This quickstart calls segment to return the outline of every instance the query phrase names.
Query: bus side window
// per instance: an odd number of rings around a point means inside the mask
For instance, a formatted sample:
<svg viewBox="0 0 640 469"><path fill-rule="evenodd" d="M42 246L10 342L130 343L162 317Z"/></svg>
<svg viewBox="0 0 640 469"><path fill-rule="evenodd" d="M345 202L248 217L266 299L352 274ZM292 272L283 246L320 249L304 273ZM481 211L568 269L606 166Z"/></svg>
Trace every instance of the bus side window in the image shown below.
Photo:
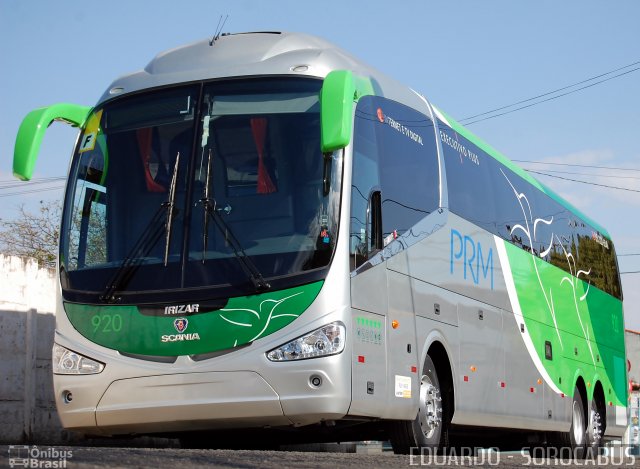
<svg viewBox="0 0 640 469"><path fill-rule="evenodd" d="M371 195L380 188L378 162L378 148L376 139L373 104L371 100L363 98L358 102L354 127L353 160L351 195L350 252L351 270L355 269L368 260L372 252L372 244L370 223Z"/></svg>
<svg viewBox="0 0 640 469"><path fill-rule="evenodd" d="M501 172L496 161L473 143L446 125L442 124L439 127L447 174L449 208L454 213L490 232L511 239L511 227L520 222L522 214L518 200L513 194L511 187Z"/></svg>
<svg viewBox="0 0 640 469"><path fill-rule="evenodd" d="M421 234L412 232L413 227L439 206L439 185L437 151L433 122L425 115L402 104L377 96L367 96L360 99L356 108L354 130L351 211L351 268L355 269L384 247L406 232L411 232L415 240Z"/></svg>
<svg viewBox="0 0 640 469"><path fill-rule="evenodd" d="M378 117L375 124L379 156L379 166L381 194L383 245L385 246L405 233L409 233L412 240L419 238L421 234L412 228L439 206L439 186L437 149L433 122L425 115L405 105L386 99L377 97L375 105Z"/></svg>

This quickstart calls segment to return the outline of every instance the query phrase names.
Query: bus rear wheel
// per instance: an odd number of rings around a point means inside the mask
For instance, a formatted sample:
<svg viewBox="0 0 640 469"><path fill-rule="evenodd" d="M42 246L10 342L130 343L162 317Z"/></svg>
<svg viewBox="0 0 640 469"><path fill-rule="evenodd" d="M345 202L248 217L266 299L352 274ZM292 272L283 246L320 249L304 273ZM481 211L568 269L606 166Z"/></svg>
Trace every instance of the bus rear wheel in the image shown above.
<svg viewBox="0 0 640 469"><path fill-rule="evenodd" d="M580 390L577 385L574 390L574 394L572 404L572 424L568 436L568 440L574 457L579 459L584 458L586 449L587 431L587 416L586 416L584 399Z"/></svg>
<svg viewBox="0 0 640 469"><path fill-rule="evenodd" d="M431 357L426 356L420 383L419 408L416 418L412 421L392 421L389 436L395 454L409 454L412 448L440 448L448 445L448 432L446 415L448 415L448 406L447 397L443 396L439 378Z"/></svg>
<svg viewBox="0 0 640 469"><path fill-rule="evenodd" d="M595 398L590 401L589 412L589 417L587 433L586 434L587 448L591 450L594 455L598 454L599 449L602 445L602 438L604 431L604 422L605 416L598 405L598 403Z"/></svg>

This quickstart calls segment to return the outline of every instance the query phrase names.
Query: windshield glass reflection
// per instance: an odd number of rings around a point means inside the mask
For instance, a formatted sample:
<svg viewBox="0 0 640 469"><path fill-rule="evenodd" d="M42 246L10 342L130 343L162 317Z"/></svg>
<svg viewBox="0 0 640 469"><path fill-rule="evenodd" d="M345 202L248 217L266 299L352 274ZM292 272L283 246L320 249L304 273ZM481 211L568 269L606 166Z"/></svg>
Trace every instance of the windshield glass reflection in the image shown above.
<svg viewBox="0 0 640 469"><path fill-rule="evenodd" d="M188 288L223 288L246 293L269 288L269 278L296 284L295 275L328 266L336 242L342 160L340 154L324 155L320 152L320 141L318 93L321 82L316 80L249 80L247 81L176 88L118 100L94 112L83 130L73 162L65 207L61 248L61 272L64 297L99 302L122 302L132 295L145 296ZM220 291L212 296L228 294Z"/></svg>

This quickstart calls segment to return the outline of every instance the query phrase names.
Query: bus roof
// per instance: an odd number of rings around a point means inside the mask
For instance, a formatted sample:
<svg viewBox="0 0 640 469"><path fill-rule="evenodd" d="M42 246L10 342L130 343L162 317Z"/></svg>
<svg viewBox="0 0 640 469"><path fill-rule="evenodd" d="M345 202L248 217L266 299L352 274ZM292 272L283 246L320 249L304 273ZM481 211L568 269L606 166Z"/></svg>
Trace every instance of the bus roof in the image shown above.
<svg viewBox="0 0 640 469"><path fill-rule="evenodd" d="M208 79L273 75L286 76L305 76L323 78L332 70L349 70L372 81L376 94L390 98L426 113L425 103L415 91L367 65L335 45L319 37L301 33L267 31L229 34L220 35L215 41L206 39L165 51L155 56L143 70L126 75L115 80L99 100L98 104L125 94L162 86ZM443 112L438 110L450 126L538 189L548 195L596 229L604 236L610 237L606 230L499 152Z"/></svg>
<svg viewBox="0 0 640 469"><path fill-rule="evenodd" d="M328 41L308 34L287 32L249 32L221 35L213 44L209 38L162 52L152 59L144 69L116 79L98 101L99 104L129 93L175 84L214 79L268 76L290 76L323 78L333 70L348 70L371 81L377 95L384 96L428 113L423 100L411 89L370 66Z"/></svg>
<svg viewBox="0 0 640 469"><path fill-rule="evenodd" d="M115 80L100 99L99 103L123 94L166 85L227 77L278 75L306 76L324 78L331 70L342 69L355 71L364 68L362 63L341 49L323 39L306 34L282 32L253 32L221 35L215 42L207 39L165 51L154 57L144 69L121 77Z"/></svg>

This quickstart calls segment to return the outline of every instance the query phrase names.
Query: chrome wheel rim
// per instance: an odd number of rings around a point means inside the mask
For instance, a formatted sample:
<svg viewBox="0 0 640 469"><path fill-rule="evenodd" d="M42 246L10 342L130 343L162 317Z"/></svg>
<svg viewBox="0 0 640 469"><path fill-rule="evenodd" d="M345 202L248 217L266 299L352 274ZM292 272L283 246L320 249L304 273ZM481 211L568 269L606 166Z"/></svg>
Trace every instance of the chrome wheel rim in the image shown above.
<svg viewBox="0 0 640 469"><path fill-rule="evenodd" d="M420 397L419 420L422 432L427 439L431 439L440 426L442 418L442 411L440 393L439 389L435 386L427 375L423 375L421 379L420 388Z"/></svg>
<svg viewBox="0 0 640 469"><path fill-rule="evenodd" d="M600 414L596 409L592 409L590 413L590 424L589 426L591 439L590 443L595 446L599 446L602 435L602 431L601 418Z"/></svg>
<svg viewBox="0 0 640 469"><path fill-rule="evenodd" d="M584 422L584 415L581 403L578 401L573 401L573 408L572 412L573 416L573 435L576 446L581 446L584 442L585 427Z"/></svg>

